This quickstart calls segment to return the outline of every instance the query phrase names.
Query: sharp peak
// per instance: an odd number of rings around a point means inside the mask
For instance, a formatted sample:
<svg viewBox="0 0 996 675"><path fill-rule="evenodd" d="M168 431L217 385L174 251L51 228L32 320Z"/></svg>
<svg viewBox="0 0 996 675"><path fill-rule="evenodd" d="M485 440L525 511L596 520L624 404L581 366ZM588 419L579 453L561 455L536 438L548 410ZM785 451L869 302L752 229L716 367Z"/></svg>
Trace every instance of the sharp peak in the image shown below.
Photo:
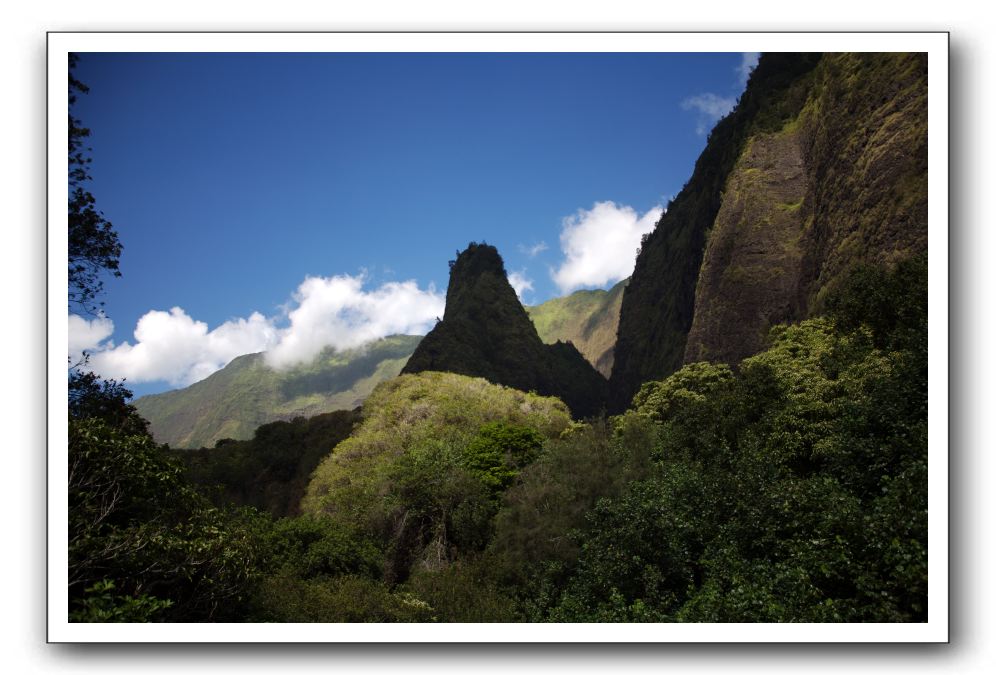
<svg viewBox="0 0 996 675"><path fill-rule="evenodd" d="M485 242L470 242L465 250L457 252L456 259L450 261L451 273L479 272L489 270L500 272L501 275L506 276L503 260L496 247Z"/></svg>

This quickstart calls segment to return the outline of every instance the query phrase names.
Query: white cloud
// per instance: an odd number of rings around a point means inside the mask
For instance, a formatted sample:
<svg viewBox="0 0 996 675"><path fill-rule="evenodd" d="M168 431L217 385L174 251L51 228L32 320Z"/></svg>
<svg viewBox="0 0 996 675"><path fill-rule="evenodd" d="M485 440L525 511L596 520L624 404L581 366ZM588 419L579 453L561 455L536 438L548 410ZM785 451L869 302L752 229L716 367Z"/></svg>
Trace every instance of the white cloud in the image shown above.
<svg viewBox="0 0 996 675"><path fill-rule="evenodd" d="M508 276L508 281L515 291L521 302L523 298L523 293L533 290L533 281L525 276L526 269L512 272Z"/></svg>
<svg viewBox="0 0 996 675"><path fill-rule="evenodd" d="M256 311L247 319L231 320L209 331L206 323L193 320L182 308L174 307L168 312L156 310L148 312L140 318L134 331L135 345L128 342L100 351L92 352L89 367L103 377L134 382L164 380L175 386L185 386L202 379L223 367L236 356L266 349L275 342L276 332L272 322Z"/></svg>
<svg viewBox="0 0 996 675"><path fill-rule="evenodd" d="M756 66L760 56L760 52L743 52L741 56L741 62L737 68L737 71L742 85L745 85L749 77L751 72Z"/></svg>
<svg viewBox="0 0 996 675"><path fill-rule="evenodd" d="M695 110L699 112L698 124L696 130L697 134L704 134L720 119L730 112L736 103L736 99L732 97L721 97L711 93L704 93L684 99L681 104L683 110Z"/></svg>
<svg viewBox="0 0 996 675"><path fill-rule="evenodd" d="M393 334L424 334L444 312L445 298L432 287L422 291L414 281L386 283L374 291L362 291L364 277L343 275L329 278L308 277L299 287L293 298L298 305L288 313L289 327L281 330L278 342L267 354L267 363L274 367L286 367L311 360L325 347L330 345L340 349L353 348L375 339Z"/></svg>
<svg viewBox="0 0 996 675"><path fill-rule="evenodd" d="M72 363L76 364L81 360L83 351L91 351L99 348L101 343L113 333L114 327L113 322L105 317L98 317L90 320L74 314L68 314L68 351Z"/></svg>
<svg viewBox="0 0 996 675"><path fill-rule="evenodd" d="M518 246L519 251L531 258L548 249L547 244L543 241L531 246L519 245Z"/></svg>
<svg viewBox="0 0 996 675"><path fill-rule="evenodd" d="M186 386L202 379L222 368L238 355L267 351L267 363L279 369L312 360L326 345L346 350L384 336L399 333L424 334L444 311L445 299L432 288L421 290L414 281L387 283L372 291L363 291L364 275L326 277L308 277L298 287L284 316L267 318L255 311L249 318L232 319L209 331L207 323L193 319L182 308L174 307L168 312L152 310L140 318L134 332L135 344L125 342L116 346L106 343L91 353L89 368L106 378L142 382L165 380L174 386ZM93 348L110 335L113 325L70 318L70 349Z"/></svg>
<svg viewBox="0 0 996 675"><path fill-rule="evenodd" d="M663 211L661 207L651 209L641 216L631 207L607 201L595 203L591 210L580 210L575 214L563 219L560 238L561 248L566 258L559 268L552 272L552 278L562 292L566 293L582 287L599 287L622 280L632 273L642 236L653 230Z"/></svg>

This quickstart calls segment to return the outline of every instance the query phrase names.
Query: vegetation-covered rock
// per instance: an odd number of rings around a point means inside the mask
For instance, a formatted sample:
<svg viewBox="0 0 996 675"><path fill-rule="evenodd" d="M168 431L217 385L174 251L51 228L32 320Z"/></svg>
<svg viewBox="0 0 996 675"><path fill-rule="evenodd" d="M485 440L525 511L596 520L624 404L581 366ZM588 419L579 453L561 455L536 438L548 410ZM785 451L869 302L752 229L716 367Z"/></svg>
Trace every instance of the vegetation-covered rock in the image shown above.
<svg viewBox="0 0 996 675"><path fill-rule="evenodd" d="M813 69L821 59L819 54L769 53L762 56L751 75L747 88L732 112L716 124L688 182L668 206L653 232L645 238L623 297L613 370L610 380L610 411L624 411L643 382L661 379L680 368L684 360L687 336L695 313L695 293L706 245L707 234L714 224L721 205L727 180L748 141L754 134L776 132L797 116L806 101Z"/></svg>
<svg viewBox="0 0 996 675"><path fill-rule="evenodd" d="M598 414L604 406L608 383L584 358L573 345L561 342L544 345L508 281L501 257L493 246L472 243L452 264L444 317L420 343L404 368L403 372L443 371L484 378L494 383L562 399L576 418L583 418Z"/></svg>
<svg viewBox="0 0 996 675"><path fill-rule="evenodd" d="M822 314L826 298L859 262L892 265L926 250L926 54L864 53L815 55L763 54L736 108L715 127L691 177L643 245L623 299L611 386L611 409L622 411L643 382L663 378L684 364L707 359L733 363L764 348L770 326Z"/></svg>
<svg viewBox="0 0 996 675"><path fill-rule="evenodd" d="M459 551L479 550L488 543L498 496L536 451L541 439L557 437L571 422L566 406L556 399L541 397L452 373L429 372L402 376L381 384L365 402L362 424L317 467L302 506L305 512L356 525L372 535L386 553L386 577L393 581L404 580L415 565L431 568L445 565Z"/></svg>

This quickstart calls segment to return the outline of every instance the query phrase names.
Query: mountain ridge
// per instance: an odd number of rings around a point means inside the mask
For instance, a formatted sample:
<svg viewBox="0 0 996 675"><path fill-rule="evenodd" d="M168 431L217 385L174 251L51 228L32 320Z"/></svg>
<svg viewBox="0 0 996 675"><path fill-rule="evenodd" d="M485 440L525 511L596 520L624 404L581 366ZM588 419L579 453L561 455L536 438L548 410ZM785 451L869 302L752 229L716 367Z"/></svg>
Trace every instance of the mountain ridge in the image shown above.
<svg viewBox="0 0 996 675"><path fill-rule="evenodd" d="M356 349L341 351L327 348L313 361L282 372L266 366L263 352L236 357L224 368L187 388L137 398L134 404L139 413L148 420L154 437L158 442L181 448L211 447L221 439L250 440L258 427L268 423L356 408L379 382L397 375L422 336L390 336Z"/></svg>

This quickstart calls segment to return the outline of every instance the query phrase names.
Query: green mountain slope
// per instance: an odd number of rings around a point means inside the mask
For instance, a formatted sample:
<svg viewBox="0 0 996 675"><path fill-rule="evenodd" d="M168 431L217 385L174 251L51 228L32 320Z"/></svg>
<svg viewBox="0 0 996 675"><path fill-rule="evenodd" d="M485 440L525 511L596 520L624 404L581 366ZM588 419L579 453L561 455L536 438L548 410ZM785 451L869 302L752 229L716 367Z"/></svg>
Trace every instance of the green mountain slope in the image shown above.
<svg viewBox="0 0 996 675"><path fill-rule="evenodd" d="M623 291L629 279L625 279L608 290L581 290L567 296L552 299L539 305L525 307L542 341L550 345L558 341L572 342L585 358L606 378L610 376L614 359L614 349Z"/></svg>
<svg viewBox="0 0 996 675"><path fill-rule="evenodd" d="M283 371L276 371L265 364L262 353L240 356L211 376L184 389L139 398L133 404L148 422L156 441L183 448L211 447L222 438L249 440L260 425L302 416L308 417L337 410L350 410L361 404L377 384L398 375L422 337L397 335L385 338L358 349L340 352L328 348L310 364Z"/></svg>
<svg viewBox="0 0 996 675"><path fill-rule="evenodd" d="M608 382L584 358L574 346L568 343L544 344L508 281L503 262L494 246L472 243L451 265L444 317L422 341L406 365L403 372L443 371L484 378L493 383L560 398L577 418L595 415L603 408Z"/></svg>

